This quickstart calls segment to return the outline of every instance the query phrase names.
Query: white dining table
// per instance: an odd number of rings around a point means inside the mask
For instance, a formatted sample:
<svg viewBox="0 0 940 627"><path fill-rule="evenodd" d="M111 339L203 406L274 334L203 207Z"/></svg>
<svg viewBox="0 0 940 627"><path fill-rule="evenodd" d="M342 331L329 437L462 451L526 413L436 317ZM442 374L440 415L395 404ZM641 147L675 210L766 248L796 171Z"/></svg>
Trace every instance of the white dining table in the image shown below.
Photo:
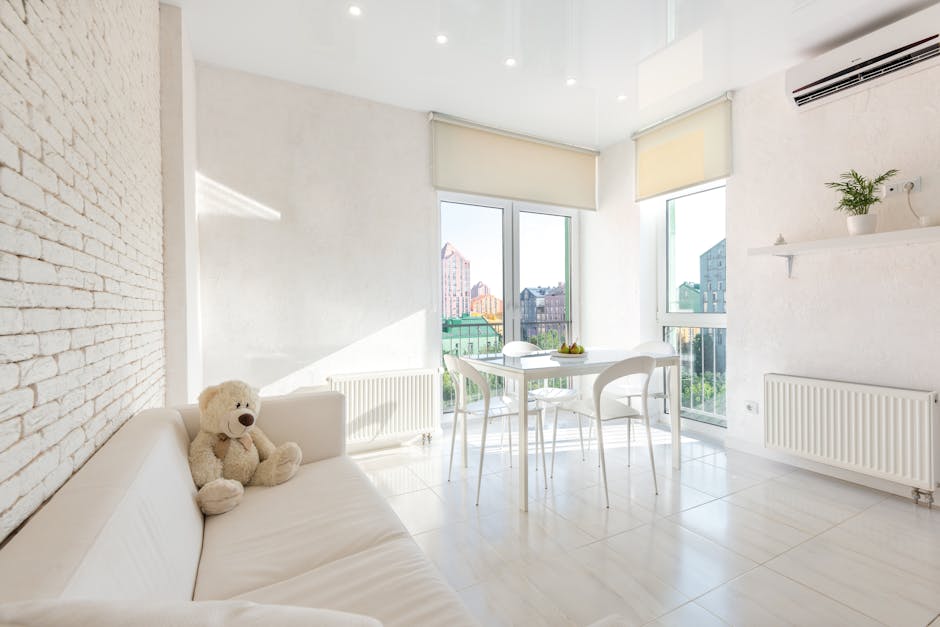
<svg viewBox="0 0 940 627"><path fill-rule="evenodd" d="M671 427L673 465L677 470L681 464L679 393L680 377L678 356L673 354L643 353L622 349L586 348L583 357L564 357L553 355L553 351L536 353L519 357L509 356L501 354L472 357L462 357L481 372L496 375L516 382L519 395L519 408L528 407L528 383L532 381L560 377L598 374L609 366L633 356L648 355L656 358L656 367L672 368L671 375L667 377ZM519 504L522 511L528 511L528 410L520 413L518 443L519 457L518 462L519 474ZM466 441L463 437L463 459L467 460Z"/></svg>

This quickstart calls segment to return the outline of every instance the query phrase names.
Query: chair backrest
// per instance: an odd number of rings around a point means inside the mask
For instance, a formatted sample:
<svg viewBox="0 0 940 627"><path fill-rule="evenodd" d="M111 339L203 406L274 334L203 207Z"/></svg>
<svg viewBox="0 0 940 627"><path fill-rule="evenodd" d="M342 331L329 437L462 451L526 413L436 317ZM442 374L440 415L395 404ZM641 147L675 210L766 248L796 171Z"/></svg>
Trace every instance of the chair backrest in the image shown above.
<svg viewBox="0 0 940 627"><path fill-rule="evenodd" d="M642 390L641 396L643 415L648 415L647 406L647 398L650 378L655 366L655 358L648 356L635 356L623 360L608 367L599 374L595 380L593 389L596 415L600 417L601 396L605 387L612 382L623 377L634 375L642 375L642 380L641 384Z"/></svg>
<svg viewBox="0 0 940 627"><path fill-rule="evenodd" d="M482 374L472 365L459 357L453 355L445 354L444 359L445 365L454 380L456 395L457 393L457 404L466 399L465 379L473 382L480 390L483 396L485 408L489 409L490 397L491 394L488 382Z"/></svg>
<svg viewBox="0 0 940 627"><path fill-rule="evenodd" d="M504 355L514 357L527 355L542 350L539 346L525 341L511 341L503 346L502 353Z"/></svg>
<svg viewBox="0 0 940 627"><path fill-rule="evenodd" d="M660 340L654 340L640 343L632 349L637 352L659 354L677 355L677 353L673 345L667 342ZM666 387L668 390L669 382L669 369L665 369Z"/></svg>

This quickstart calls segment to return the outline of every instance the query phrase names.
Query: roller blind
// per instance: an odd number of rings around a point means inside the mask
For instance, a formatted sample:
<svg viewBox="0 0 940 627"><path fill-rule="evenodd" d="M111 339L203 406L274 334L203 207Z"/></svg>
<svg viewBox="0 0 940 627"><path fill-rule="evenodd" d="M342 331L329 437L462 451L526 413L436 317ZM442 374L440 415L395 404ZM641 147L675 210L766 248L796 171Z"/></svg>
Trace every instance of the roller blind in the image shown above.
<svg viewBox="0 0 940 627"><path fill-rule="evenodd" d="M732 170L731 119L731 101L729 94L689 112L645 130L634 134L636 157L635 162L636 200L641 200L709 181L729 176Z"/></svg>
<svg viewBox="0 0 940 627"><path fill-rule="evenodd" d="M596 152L584 149L556 144L485 128L436 114L432 114L432 174L434 186L439 189L585 209L596 209Z"/></svg>

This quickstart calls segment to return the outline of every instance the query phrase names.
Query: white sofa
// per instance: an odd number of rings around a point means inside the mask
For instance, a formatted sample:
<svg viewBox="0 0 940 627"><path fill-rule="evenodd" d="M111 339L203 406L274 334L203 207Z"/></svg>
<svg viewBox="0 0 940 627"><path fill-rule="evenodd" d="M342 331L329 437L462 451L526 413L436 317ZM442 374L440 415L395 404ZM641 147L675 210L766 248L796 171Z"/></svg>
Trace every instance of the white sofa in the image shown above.
<svg viewBox="0 0 940 627"><path fill-rule="evenodd" d="M391 509L352 460L345 455L343 396L331 391L265 399L258 422L275 443L293 439L303 450L303 463L296 476L278 487L247 487L243 502L232 512L205 519L197 507L187 459L188 443L198 427L198 408L145 410L128 421L1 550L0 562L0 620L37 624L61 622L49 618L99 612L98 624L142 623L139 614L153 615L155 624L190 624L178 617L192 610L192 624L236 624L231 613L270 616L256 624L331 624L337 613L313 614L297 623L273 617L287 606L330 609L373 617L385 625L472 625L477 624L420 550ZM354 616L342 616L340 624L370 624ZM131 607L138 615L121 615ZM28 604L10 602L39 599ZM193 603L223 600L229 603Z"/></svg>

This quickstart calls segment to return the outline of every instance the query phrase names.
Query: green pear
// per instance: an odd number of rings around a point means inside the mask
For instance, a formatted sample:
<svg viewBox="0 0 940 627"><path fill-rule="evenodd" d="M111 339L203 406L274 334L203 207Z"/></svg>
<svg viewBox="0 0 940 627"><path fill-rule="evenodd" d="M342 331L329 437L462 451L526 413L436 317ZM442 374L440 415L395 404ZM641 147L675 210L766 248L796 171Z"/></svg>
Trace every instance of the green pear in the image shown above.
<svg viewBox="0 0 940 627"><path fill-rule="evenodd" d="M570 350L567 344L565 343L564 342L558 350L559 354L560 353L566 354L570 352Z"/></svg>

